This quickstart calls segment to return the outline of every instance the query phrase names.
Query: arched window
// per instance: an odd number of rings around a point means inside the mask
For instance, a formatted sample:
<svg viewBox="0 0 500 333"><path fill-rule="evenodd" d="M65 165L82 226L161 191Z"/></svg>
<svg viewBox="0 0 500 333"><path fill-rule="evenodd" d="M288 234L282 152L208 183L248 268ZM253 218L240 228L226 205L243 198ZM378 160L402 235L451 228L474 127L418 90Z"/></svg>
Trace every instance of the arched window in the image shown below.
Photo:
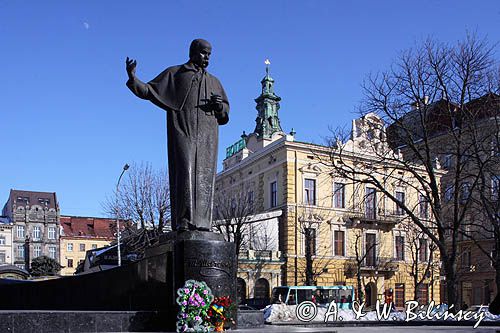
<svg viewBox="0 0 500 333"><path fill-rule="evenodd" d="M238 304L241 303L243 303L246 299L247 298L246 293L246 282L241 278L237 278L237 300Z"/></svg>
<svg viewBox="0 0 500 333"><path fill-rule="evenodd" d="M269 297L269 282L264 278L260 278L256 281L255 285L254 298L259 299L268 299Z"/></svg>

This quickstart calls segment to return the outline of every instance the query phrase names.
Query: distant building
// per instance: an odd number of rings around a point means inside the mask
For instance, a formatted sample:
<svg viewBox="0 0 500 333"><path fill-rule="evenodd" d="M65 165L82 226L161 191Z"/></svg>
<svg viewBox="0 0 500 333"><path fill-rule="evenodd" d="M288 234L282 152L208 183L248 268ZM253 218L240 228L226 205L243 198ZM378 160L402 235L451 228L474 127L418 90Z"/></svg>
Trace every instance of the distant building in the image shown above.
<svg viewBox="0 0 500 333"><path fill-rule="evenodd" d="M448 244L452 245L453 223L458 221L459 225L455 239L457 243L456 263L457 287L460 304L477 305L490 303L498 292L496 281L498 273L495 269L495 262L490 260L489 256L496 258L500 245L498 238L497 226L500 207L499 193L500 185L500 95L490 93L472 100L462 106L443 99L430 103L425 102L422 108L415 107L399 121L404 125L388 127L388 133L395 146L401 146L403 152L411 156L412 150L404 146L406 137L401 128L412 128L416 142L428 142L430 152L443 172L441 183L441 202L443 206L443 215L448 221L449 227L444 236ZM441 294L445 298L446 280ZM421 119L425 113L426 120L422 124ZM490 252L488 257L483 251Z"/></svg>
<svg viewBox="0 0 500 333"><path fill-rule="evenodd" d="M72 216L61 216L61 222L62 230L60 238L60 261L62 266L61 275L73 275L78 265L86 260L86 251L101 248L110 245L111 242L116 239L116 220L107 218Z"/></svg>
<svg viewBox="0 0 500 333"><path fill-rule="evenodd" d="M7 217L0 217L0 265L7 264L13 264L13 250L12 252L13 247L12 240L13 242L12 235L13 225Z"/></svg>
<svg viewBox="0 0 500 333"><path fill-rule="evenodd" d="M12 225L12 244L13 264L28 271L31 260L39 256L45 255L59 261L59 229L60 223L59 218L60 212L55 192L42 192L18 190L11 189L8 200L3 209L2 213Z"/></svg>

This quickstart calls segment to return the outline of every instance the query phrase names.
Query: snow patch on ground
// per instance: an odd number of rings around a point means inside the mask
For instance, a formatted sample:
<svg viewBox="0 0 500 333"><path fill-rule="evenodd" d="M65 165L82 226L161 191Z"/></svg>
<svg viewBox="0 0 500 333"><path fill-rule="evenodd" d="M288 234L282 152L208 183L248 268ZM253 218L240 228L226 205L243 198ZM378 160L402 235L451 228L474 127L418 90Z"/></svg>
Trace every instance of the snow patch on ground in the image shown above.
<svg viewBox="0 0 500 333"><path fill-rule="evenodd" d="M264 320L269 323L288 322L301 322L296 315L296 311L297 305L273 304L264 309ZM357 319L353 310L338 309L338 321L342 316L342 321L379 321L376 311L371 311L365 312L365 315ZM316 323L323 322L327 311L327 307L317 307L317 315L308 317L313 319L308 322ZM379 320L400 321L404 321L406 318L406 313L401 311L392 311L387 319L382 318ZM483 310L484 314L484 321L500 321L500 315L492 315L488 310ZM447 309L447 305L443 305L436 308L432 313L438 313L443 314ZM330 317L328 321L330 322L334 321L334 317ZM428 319L430 320L437 321L437 319ZM455 320L451 318L447 320Z"/></svg>

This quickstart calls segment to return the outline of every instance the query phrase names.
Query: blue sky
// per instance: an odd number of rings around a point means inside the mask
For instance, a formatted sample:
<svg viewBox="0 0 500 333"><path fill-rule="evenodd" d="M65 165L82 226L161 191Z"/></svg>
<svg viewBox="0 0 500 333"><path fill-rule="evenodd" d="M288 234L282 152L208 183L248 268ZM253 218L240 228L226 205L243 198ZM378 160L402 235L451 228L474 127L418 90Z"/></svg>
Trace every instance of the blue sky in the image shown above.
<svg viewBox="0 0 500 333"><path fill-rule="evenodd" d="M236 141L243 130L252 132L256 115L254 98L258 96L267 58L271 60L271 73L276 81L275 90L282 99L280 114L283 129L288 132L294 127L298 140L322 143L330 128L349 124L362 97L361 84L368 73L387 69L401 51L430 36L442 41L453 43L464 37L467 31L474 31L494 44L500 42L500 1L429 0L413 1L157 1L40 1L0 0L0 46L1 50L0 129L1 160L0 165L0 206L5 203L10 188L57 192L62 214L102 216L101 202L112 192L124 162L150 162L156 168L166 167L166 136L164 111L132 95L126 87L125 56L134 57L138 62L137 76L147 81L169 66L187 61L189 41L200 36L214 44L210 70L221 80L229 96L231 107L230 124L220 128L219 162L223 156L225 147Z"/></svg>

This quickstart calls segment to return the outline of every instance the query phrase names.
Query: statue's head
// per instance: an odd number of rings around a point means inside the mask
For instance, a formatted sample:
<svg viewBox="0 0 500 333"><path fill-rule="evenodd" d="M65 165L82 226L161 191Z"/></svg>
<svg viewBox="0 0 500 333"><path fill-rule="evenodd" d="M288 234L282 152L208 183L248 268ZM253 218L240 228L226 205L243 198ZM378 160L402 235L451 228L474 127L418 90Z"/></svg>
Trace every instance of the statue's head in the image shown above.
<svg viewBox="0 0 500 333"><path fill-rule="evenodd" d="M191 62L200 67L205 68L208 66L212 48L210 43L203 39L196 39L192 41L190 47L189 56Z"/></svg>

